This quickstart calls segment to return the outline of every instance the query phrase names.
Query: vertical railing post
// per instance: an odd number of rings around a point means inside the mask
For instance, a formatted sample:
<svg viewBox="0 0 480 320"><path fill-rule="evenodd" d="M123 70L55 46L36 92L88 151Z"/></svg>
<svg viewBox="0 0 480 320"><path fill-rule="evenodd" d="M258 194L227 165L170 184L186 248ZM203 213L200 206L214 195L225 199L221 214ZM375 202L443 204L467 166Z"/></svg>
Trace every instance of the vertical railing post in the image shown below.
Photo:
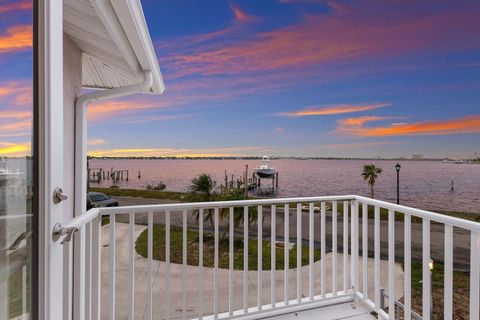
<svg viewBox="0 0 480 320"><path fill-rule="evenodd" d="M423 250L422 254L423 258L422 265L422 288L423 308L422 306L424 320L429 320L431 316L431 271L429 267L430 261L430 220L426 219L423 219L422 226L422 234L423 238L422 243Z"/></svg>
<svg viewBox="0 0 480 320"><path fill-rule="evenodd" d="M480 288L480 255L479 251L480 247L480 237L478 232L471 231L470 268L470 320L479 319L479 310Z"/></svg>
<svg viewBox="0 0 480 320"><path fill-rule="evenodd" d="M219 306L219 294L218 290L219 286L218 272L219 264L219 209L215 207L214 212L214 318L218 320Z"/></svg>
<svg viewBox="0 0 480 320"><path fill-rule="evenodd" d="M129 233L128 231L129 237L129 245L128 249L129 251L128 258L129 256L128 263L128 298L129 296L128 303L128 319L133 320L135 317L134 311L135 311L135 261L135 250L134 246L135 240L135 214L130 212L129 217Z"/></svg>
<svg viewBox="0 0 480 320"><path fill-rule="evenodd" d="M310 203L309 206L309 296L310 300L313 300L314 294L314 203Z"/></svg>
<svg viewBox="0 0 480 320"><path fill-rule="evenodd" d="M187 245L188 247L187 240L187 209L183 209L183 213L182 238L182 279L181 283L182 289L182 319L186 319L187 305L186 279L187 257Z"/></svg>
<svg viewBox="0 0 480 320"><path fill-rule="evenodd" d="M381 281L380 257L380 208L377 206L375 206L374 211L374 273L375 295L375 305L377 310L381 310L382 308L381 284L380 279Z"/></svg>
<svg viewBox="0 0 480 320"><path fill-rule="evenodd" d="M244 312L247 313L248 311L248 251L249 233L248 229L249 221L249 207L245 205L244 210L244 253L243 251L244 257L244 271L243 278L244 308Z"/></svg>
<svg viewBox="0 0 480 320"><path fill-rule="evenodd" d="M409 214L405 214L404 219L404 280L404 320L411 320L411 259L411 217Z"/></svg>
<svg viewBox="0 0 480 320"><path fill-rule="evenodd" d="M109 310L109 320L116 320L115 312L115 308L116 280L116 259L115 255L116 239L115 225L116 221L115 222L116 214L110 214L110 223L109 229L110 227L109 240L109 253L110 275Z"/></svg>
<svg viewBox="0 0 480 320"><path fill-rule="evenodd" d="M284 301L287 306L289 303L289 261L290 247L289 224L289 205L288 203L284 205L284 229L285 227L284 234Z"/></svg>
<svg viewBox="0 0 480 320"><path fill-rule="evenodd" d="M326 242L326 207L325 202L321 202L320 212L321 216L321 231L320 229L321 235L321 260L320 264L321 274L321 297L324 298L326 297Z"/></svg>
<svg viewBox="0 0 480 320"><path fill-rule="evenodd" d="M257 271L258 281L257 300L258 309L262 311L263 299L263 227L262 223L263 219L263 213L262 206L258 206L257 211L258 211L257 222L257 241L258 239L257 248ZM272 229L274 229L273 224L272 225ZM271 245L274 246L274 243Z"/></svg>
<svg viewBox="0 0 480 320"><path fill-rule="evenodd" d="M388 215L388 296L389 308L388 312L391 319L395 318L395 213L393 210L389 210Z"/></svg>
<svg viewBox="0 0 480 320"><path fill-rule="evenodd" d="M348 240L349 236L348 235L348 224L349 226L348 217L348 202L344 200L343 207L343 288L344 294L346 294L348 289L349 277L349 259Z"/></svg>
<svg viewBox="0 0 480 320"><path fill-rule="evenodd" d="M199 284L198 297L199 319L203 319L203 310L204 306L203 299L203 267L204 261L203 263L204 257L204 232L203 228L204 216L204 210L202 207L199 211L199 271ZM233 239L229 240L233 242ZM230 227L233 228L233 226Z"/></svg>
<svg viewBox="0 0 480 320"><path fill-rule="evenodd" d="M271 303L272 307L275 307L276 301L276 206L272 204L271 211Z"/></svg>
<svg viewBox="0 0 480 320"><path fill-rule="evenodd" d="M365 202L362 205L362 264L363 262L362 271L362 278L363 282L362 289L364 299L368 299L368 206Z"/></svg>
<svg viewBox="0 0 480 320"><path fill-rule="evenodd" d="M233 287L233 280L234 258L234 208L230 206L229 211L229 315L232 316L233 314L233 292L234 294Z"/></svg>
<svg viewBox="0 0 480 320"><path fill-rule="evenodd" d="M92 222L92 286L91 293L92 291L91 300L92 301L91 308L91 320L100 320L101 298L101 223L102 217L98 215Z"/></svg>
<svg viewBox="0 0 480 320"><path fill-rule="evenodd" d="M170 272L170 243L171 239L170 234L171 222L170 211L167 210L165 214L165 269L165 273L166 285L165 289L166 293L165 306L165 318L168 320L171 318L171 311L170 306L171 294L170 279L171 281Z"/></svg>
<svg viewBox="0 0 480 320"><path fill-rule="evenodd" d="M153 212L149 211L147 215L147 228L148 232L147 237L147 305L146 316L148 320L152 320L153 316L153 301L152 297L153 285L153 273L152 269L153 259Z"/></svg>
<svg viewBox="0 0 480 320"><path fill-rule="evenodd" d="M444 271L444 320L451 320L453 311L453 248L453 226L445 224L445 228L444 251L445 260Z"/></svg>
<svg viewBox="0 0 480 320"><path fill-rule="evenodd" d="M302 210L301 203L297 203L297 265L297 302L301 303L302 295L301 271L302 263L302 230L301 226L302 218Z"/></svg>
<svg viewBox="0 0 480 320"><path fill-rule="evenodd" d="M333 200L332 205L332 285L333 295L337 295L338 288L337 287L338 280L337 279L337 270L338 266L337 257L337 208L337 202Z"/></svg>
<svg viewBox="0 0 480 320"><path fill-rule="evenodd" d="M358 201L354 199L351 203L351 287L354 292L358 291Z"/></svg>

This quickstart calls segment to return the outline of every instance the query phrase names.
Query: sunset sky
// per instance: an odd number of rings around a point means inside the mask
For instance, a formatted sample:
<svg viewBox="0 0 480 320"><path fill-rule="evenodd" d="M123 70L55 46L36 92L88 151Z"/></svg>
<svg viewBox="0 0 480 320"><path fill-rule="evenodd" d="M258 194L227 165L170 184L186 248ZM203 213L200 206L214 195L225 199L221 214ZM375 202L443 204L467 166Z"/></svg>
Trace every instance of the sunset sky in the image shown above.
<svg viewBox="0 0 480 320"><path fill-rule="evenodd" d="M142 0L143 7L165 81L166 91L163 96L141 95L89 106L89 154L120 156L247 155L349 157L393 157L423 154L427 157L473 157L475 152L480 153L480 1L445 1L369 0L347 1L309 0L181 0ZM18 155L29 153L31 110L31 9L28 2L1 1L0 9L0 155Z"/></svg>

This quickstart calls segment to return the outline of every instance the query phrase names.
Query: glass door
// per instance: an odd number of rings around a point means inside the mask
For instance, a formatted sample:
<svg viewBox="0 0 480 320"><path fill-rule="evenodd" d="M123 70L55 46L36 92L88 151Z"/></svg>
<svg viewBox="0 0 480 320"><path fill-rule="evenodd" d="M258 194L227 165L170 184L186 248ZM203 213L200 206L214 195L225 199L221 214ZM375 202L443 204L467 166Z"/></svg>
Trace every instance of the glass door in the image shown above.
<svg viewBox="0 0 480 320"><path fill-rule="evenodd" d="M33 95L34 64L33 35L33 1L3 0L0 3L0 195L0 319L30 319L35 318L33 298L36 290L32 277L35 269L37 246L36 218L35 170L35 159L33 155L35 137L33 127L35 110Z"/></svg>

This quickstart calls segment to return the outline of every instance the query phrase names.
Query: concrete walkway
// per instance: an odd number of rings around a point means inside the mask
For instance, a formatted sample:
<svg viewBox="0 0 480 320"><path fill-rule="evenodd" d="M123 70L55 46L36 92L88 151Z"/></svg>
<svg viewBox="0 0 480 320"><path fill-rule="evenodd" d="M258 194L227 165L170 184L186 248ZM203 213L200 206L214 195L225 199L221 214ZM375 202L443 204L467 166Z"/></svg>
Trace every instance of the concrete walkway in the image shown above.
<svg viewBox="0 0 480 320"><path fill-rule="evenodd" d="M203 286L199 287L199 268L194 266L187 266L186 273L182 275L182 265L171 264L170 281L170 310L172 319L180 319L182 315L182 280L185 281L187 296L187 317L199 316L199 297L203 297L203 313L207 315L213 313L213 277L214 273L212 268L205 268L202 276ZM128 225L121 223L116 223L116 319L128 319ZM146 319L147 297L147 260L136 253L135 262L135 319ZM153 260L153 309L154 319L164 319L166 310L165 273L165 263ZM109 283L109 225L102 227L102 274L101 291L102 319L108 319ZM228 270L220 269L218 273L219 279L219 312L228 311L228 291L229 279ZM234 309L243 309L243 271L233 271ZM253 307L257 305L258 271L248 271L248 306ZM262 274L263 282L263 304L269 304L271 300L271 272L265 270ZM284 301L284 270L276 272L275 278L276 286L275 296L277 301ZM309 296L309 265L301 268L301 290L303 298ZM326 264L326 291L330 293L332 286L332 254L327 254L325 258ZM403 296L403 271L400 265L396 263L396 298ZM293 300L296 296L296 269L291 269L289 273L289 298ZM320 294L320 261L314 263L314 295ZM368 259L369 296L373 297L374 283L373 259ZM337 280L339 289L343 289L343 255L339 254L338 259ZM387 288L387 261L381 260L381 279L382 287ZM134 230L137 238L146 226L136 225ZM359 267L361 271L362 262L360 258ZM362 280L360 276L360 285Z"/></svg>

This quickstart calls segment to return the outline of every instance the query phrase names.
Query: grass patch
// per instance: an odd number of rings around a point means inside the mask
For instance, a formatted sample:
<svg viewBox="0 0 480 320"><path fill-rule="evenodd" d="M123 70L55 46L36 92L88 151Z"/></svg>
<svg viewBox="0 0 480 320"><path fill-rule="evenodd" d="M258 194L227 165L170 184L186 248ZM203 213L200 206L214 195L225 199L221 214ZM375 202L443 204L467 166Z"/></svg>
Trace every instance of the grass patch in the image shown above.
<svg viewBox="0 0 480 320"><path fill-rule="evenodd" d="M165 191L144 190L138 189L124 189L102 188L90 188L89 191L96 192L101 192L111 196L119 196L138 197L156 199L170 200L184 202L199 202L204 201L204 196L200 194L195 194L179 192Z"/></svg>
<svg viewBox="0 0 480 320"><path fill-rule="evenodd" d="M467 272L453 271L453 318L458 320L469 319L469 287L470 278ZM432 303L433 311L431 319L439 320L444 318L444 264L435 263L435 266L432 272ZM422 314L422 264L419 262L412 262L411 282L412 288L412 309L417 313Z"/></svg>
<svg viewBox="0 0 480 320"><path fill-rule="evenodd" d="M182 252L183 246L181 229L172 227L170 233L170 262L178 264L182 264ZM161 225L153 225L153 259L165 261L165 227ZM199 262L199 234L195 231L187 231L187 265L198 266ZM213 233L204 232L204 258L203 265L207 267L214 267L214 250ZM257 270L258 260L258 239L249 239L248 244L248 270ZM243 270L244 253L243 246L243 238L236 237L234 243L234 270ZM219 243L219 268L229 269L229 240L227 238ZM267 240L263 240L262 255L263 259L262 270L271 270L271 242ZM136 245L137 252L144 257L147 257L148 230L144 230L137 240ZM284 266L284 248L276 248L276 270L283 270ZM289 268L296 268L297 245L296 245L289 251ZM302 266L309 265L309 250L308 246L302 246ZM314 261L320 260L320 249L314 248Z"/></svg>

